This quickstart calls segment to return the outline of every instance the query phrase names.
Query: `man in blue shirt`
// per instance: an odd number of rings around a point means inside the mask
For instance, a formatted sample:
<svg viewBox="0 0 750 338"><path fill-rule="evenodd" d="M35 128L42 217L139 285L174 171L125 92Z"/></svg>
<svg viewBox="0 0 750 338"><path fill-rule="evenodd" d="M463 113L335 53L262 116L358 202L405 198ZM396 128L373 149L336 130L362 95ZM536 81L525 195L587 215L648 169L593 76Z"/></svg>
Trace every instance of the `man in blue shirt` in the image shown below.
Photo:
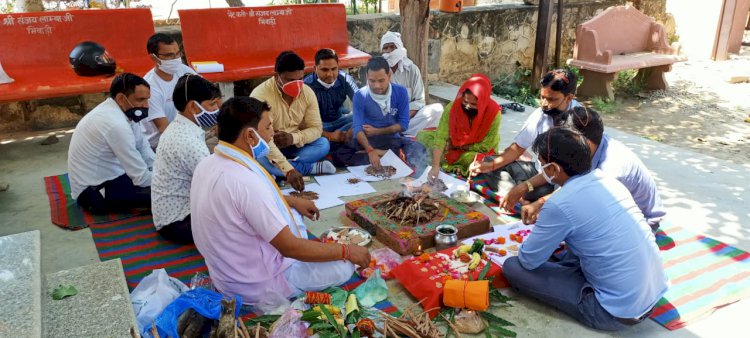
<svg viewBox="0 0 750 338"><path fill-rule="evenodd" d="M367 76L368 86L359 89L355 94L353 100L353 139L347 144L332 150L332 156L336 165L364 165L368 163L377 168L381 167L380 158L389 150L399 155L416 168L417 174L421 173L426 164L426 150L420 143L405 137L401 133L408 128L410 118L409 113L409 97L406 89L399 85L391 83L389 65L383 57L374 57L367 63Z"/></svg>
<svg viewBox="0 0 750 338"><path fill-rule="evenodd" d="M579 131L586 137L588 147L593 155L590 166L595 169L600 169L603 173L620 181L628 190L654 232L658 229L659 223L666 213L658 192L656 183L643 163L630 149L620 142L604 134L604 127L600 115L594 110L578 106L567 112L565 117L561 118L557 124L564 125ZM522 206L522 217L527 224L532 223L542 206L542 200ZM517 185L509 196L509 201L514 198L518 198L527 191L526 185ZM529 180L534 186L546 183L540 174Z"/></svg>
<svg viewBox="0 0 750 338"><path fill-rule="evenodd" d="M338 68L338 57L334 50L326 48L318 51L315 55L315 72L306 76L303 81L314 90L316 95L323 125L323 136L332 142L343 142L351 137L352 114L344 104L347 98L352 99L354 94L358 89L356 81L349 75Z"/></svg>
<svg viewBox="0 0 750 338"><path fill-rule="evenodd" d="M668 289L668 281L664 272L654 236L630 193L620 182L598 170L590 170L590 151L584 136L578 131L567 128L553 128L537 137L533 145L542 166L541 173L549 183L562 186L544 204L532 232L520 247L518 256L507 259L503 266L504 276L515 290L549 304L592 328L603 330L619 330L638 323L647 318L656 303ZM558 262L550 262L550 256L563 240L568 247L567 255Z"/></svg>

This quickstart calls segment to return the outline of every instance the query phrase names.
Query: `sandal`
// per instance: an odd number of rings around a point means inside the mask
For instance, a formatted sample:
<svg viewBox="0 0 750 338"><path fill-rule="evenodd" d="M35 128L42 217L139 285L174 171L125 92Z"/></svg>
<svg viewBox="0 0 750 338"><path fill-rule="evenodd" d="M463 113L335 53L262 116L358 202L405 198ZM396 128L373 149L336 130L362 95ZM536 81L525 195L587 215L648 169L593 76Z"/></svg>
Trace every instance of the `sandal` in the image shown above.
<svg viewBox="0 0 750 338"><path fill-rule="evenodd" d="M507 109L509 109L518 112L523 112L525 111L525 107L522 105L518 103L514 102L511 103L503 104L501 106L504 114Z"/></svg>

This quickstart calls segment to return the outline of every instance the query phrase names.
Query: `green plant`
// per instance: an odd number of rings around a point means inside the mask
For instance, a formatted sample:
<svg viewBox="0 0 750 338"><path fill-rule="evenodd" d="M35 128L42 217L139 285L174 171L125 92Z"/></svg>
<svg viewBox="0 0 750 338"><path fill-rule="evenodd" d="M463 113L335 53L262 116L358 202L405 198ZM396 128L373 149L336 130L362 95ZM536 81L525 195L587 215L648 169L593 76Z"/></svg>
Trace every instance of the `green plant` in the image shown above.
<svg viewBox="0 0 750 338"><path fill-rule="evenodd" d="M4 0L0 1L0 13L6 14L13 13L13 10L15 6L16 0Z"/></svg>
<svg viewBox="0 0 750 338"><path fill-rule="evenodd" d="M500 97L516 102L532 106L539 106L538 91L531 89L530 82L529 82L532 71L530 69L522 67L517 63L518 68L515 72L508 74L502 75L493 82L493 92Z"/></svg>
<svg viewBox="0 0 750 338"><path fill-rule="evenodd" d="M630 96L634 96L641 92L645 89L645 80L637 76L638 70L626 70L624 71L618 72L616 77L613 83L613 89L617 92L623 93Z"/></svg>
<svg viewBox="0 0 750 338"><path fill-rule="evenodd" d="M619 108L619 104L615 100L611 100L599 97L594 97L591 101L591 103L597 111L604 114L608 114L616 112Z"/></svg>

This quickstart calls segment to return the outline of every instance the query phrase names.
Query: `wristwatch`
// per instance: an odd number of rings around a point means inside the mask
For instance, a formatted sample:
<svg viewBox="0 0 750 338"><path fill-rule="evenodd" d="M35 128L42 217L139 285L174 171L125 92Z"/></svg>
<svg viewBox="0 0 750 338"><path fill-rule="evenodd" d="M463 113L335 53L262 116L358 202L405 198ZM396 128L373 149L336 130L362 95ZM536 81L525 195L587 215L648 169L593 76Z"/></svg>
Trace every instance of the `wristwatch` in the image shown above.
<svg viewBox="0 0 750 338"><path fill-rule="evenodd" d="M534 186L527 180L525 181L524 181L528 189L528 192L533 192L534 190Z"/></svg>

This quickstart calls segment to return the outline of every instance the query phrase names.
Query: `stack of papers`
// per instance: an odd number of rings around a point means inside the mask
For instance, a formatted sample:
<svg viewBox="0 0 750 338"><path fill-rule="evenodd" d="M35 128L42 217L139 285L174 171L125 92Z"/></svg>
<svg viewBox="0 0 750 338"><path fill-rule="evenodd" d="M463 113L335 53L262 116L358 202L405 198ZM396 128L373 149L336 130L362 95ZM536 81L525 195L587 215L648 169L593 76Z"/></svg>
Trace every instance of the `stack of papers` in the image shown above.
<svg viewBox="0 0 750 338"><path fill-rule="evenodd" d="M365 170L371 165L368 165L348 167L347 169L356 177L369 182L381 181L391 179L399 179L410 175L414 172L410 167L399 158L396 154L389 150L380 160L381 166L392 166L396 168L396 174L388 178L372 176L367 174Z"/></svg>

